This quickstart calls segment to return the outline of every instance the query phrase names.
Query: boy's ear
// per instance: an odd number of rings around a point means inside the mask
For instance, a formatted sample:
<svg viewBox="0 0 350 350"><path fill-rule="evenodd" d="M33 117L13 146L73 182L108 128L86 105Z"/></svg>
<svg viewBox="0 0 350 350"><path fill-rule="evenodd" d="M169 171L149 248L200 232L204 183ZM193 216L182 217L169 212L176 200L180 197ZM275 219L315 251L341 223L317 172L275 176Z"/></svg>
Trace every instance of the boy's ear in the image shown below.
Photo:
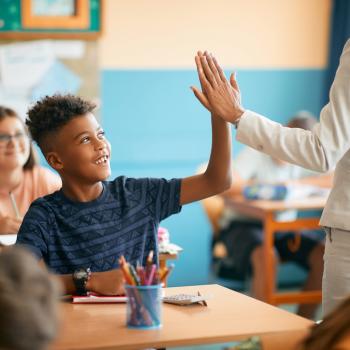
<svg viewBox="0 0 350 350"><path fill-rule="evenodd" d="M50 152L48 152L45 157L48 163L51 167L57 171L61 170L63 167L63 163L60 158L58 154L56 152L52 151Z"/></svg>

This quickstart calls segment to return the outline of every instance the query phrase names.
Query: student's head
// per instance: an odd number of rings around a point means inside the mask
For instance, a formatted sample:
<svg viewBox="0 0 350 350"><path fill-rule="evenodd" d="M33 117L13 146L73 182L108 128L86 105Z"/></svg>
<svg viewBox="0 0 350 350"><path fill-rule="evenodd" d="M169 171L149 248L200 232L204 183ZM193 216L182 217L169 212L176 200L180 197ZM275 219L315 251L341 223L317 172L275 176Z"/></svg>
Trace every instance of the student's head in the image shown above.
<svg viewBox="0 0 350 350"><path fill-rule="evenodd" d="M288 121L287 126L287 127L294 128L300 128L306 130L312 130L315 125L316 125L317 121L317 120L310 112L304 111L299 111Z"/></svg>
<svg viewBox="0 0 350 350"><path fill-rule="evenodd" d="M21 248L16 247L6 249L0 253L0 349L15 350L41 350L46 349L49 343L55 338L57 331L59 322L57 302L60 290L60 286L57 281L52 278L47 271L40 267L35 258L28 252Z"/></svg>
<svg viewBox="0 0 350 350"><path fill-rule="evenodd" d="M104 136L104 132L92 113L95 107L93 103L87 101L79 97L71 95L55 95L51 96L47 96L35 104L28 112L28 117L26 122L33 140L38 144L49 164L65 179L78 180L82 183L90 184L106 179L110 174L110 145Z"/></svg>
<svg viewBox="0 0 350 350"><path fill-rule="evenodd" d="M303 343L302 350L343 350L350 349L350 297L349 297L339 305L334 311L327 315L321 323L313 326L309 335Z"/></svg>
<svg viewBox="0 0 350 350"><path fill-rule="evenodd" d="M21 119L14 110L11 109L4 106L0 106L0 169L13 170L17 169L19 167L23 167L23 169L31 169L36 163L36 155L28 135L26 127Z"/></svg>

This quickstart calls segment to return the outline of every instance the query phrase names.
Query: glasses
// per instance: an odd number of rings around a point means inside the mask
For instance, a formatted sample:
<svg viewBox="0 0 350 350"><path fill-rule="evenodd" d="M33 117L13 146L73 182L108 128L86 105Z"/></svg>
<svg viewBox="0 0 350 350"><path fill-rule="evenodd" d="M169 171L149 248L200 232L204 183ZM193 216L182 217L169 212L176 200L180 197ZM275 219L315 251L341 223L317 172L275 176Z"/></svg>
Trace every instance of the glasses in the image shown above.
<svg viewBox="0 0 350 350"><path fill-rule="evenodd" d="M14 135L4 134L0 134L0 146L4 146L8 144L12 139L18 141L20 141L26 138L26 134L22 132L19 132Z"/></svg>

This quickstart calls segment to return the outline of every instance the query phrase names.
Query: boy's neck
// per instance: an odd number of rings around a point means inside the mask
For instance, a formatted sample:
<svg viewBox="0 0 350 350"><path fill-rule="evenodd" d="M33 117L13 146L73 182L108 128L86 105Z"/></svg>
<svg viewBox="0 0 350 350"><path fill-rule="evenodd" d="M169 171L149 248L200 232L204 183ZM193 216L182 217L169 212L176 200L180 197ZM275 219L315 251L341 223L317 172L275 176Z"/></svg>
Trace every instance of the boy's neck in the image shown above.
<svg viewBox="0 0 350 350"><path fill-rule="evenodd" d="M102 182L100 181L93 185L89 184L81 184L77 185L70 183L72 182L67 182L62 179L62 190L65 196L74 201L79 202L87 202L92 201L96 199L101 195L103 188Z"/></svg>

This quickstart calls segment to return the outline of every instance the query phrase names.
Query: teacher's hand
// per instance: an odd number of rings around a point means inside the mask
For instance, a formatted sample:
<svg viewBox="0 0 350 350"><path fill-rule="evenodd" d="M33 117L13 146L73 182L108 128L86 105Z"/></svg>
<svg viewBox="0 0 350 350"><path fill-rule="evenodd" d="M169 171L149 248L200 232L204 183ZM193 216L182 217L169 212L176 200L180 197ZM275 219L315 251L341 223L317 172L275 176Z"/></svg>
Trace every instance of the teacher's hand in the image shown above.
<svg viewBox="0 0 350 350"><path fill-rule="evenodd" d="M234 74L231 74L230 83L227 80L222 69L221 68L214 57L210 55L206 52L203 54L199 51L195 58L198 74L201 85L202 91L195 87L191 87L191 88L195 95L205 108L229 122L234 123L241 117L244 112L244 110L241 104L241 94Z"/></svg>

